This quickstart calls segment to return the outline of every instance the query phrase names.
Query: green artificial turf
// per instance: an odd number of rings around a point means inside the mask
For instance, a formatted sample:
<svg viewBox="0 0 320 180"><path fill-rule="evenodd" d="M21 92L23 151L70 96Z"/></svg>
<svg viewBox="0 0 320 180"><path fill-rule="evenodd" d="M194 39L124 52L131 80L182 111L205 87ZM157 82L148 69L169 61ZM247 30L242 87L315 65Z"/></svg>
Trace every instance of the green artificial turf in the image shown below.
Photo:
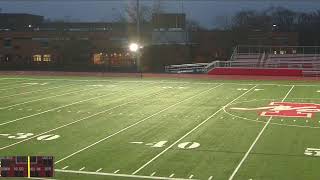
<svg viewBox="0 0 320 180"><path fill-rule="evenodd" d="M55 156L55 179L97 180L104 179L161 179L170 178L216 180L238 179L243 180L303 180L320 179L320 153L314 152L310 155L304 155L307 148L320 149L320 112L311 113L312 118L267 116L258 115L263 111L254 108L267 107L273 102L320 103L320 83L314 82L262 81L203 80L193 79L127 78L60 77L43 77L0 76L0 135L0 156L31 155ZM25 135L16 133L30 133Z"/></svg>

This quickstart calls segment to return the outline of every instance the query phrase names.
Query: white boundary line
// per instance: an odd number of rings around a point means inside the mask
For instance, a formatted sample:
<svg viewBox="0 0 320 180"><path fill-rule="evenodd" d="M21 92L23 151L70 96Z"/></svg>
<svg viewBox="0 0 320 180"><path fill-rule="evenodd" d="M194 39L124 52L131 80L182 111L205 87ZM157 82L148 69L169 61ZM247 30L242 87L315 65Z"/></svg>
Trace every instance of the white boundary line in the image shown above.
<svg viewBox="0 0 320 180"><path fill-rule="evenodd" d="M70 173L77 174L93 175L106 176L120 177L133 178L138 179L136 178L143 179L148 179L165 180L189 180L191 179L177 178L162 177L154 176L147 176L135 175L123 174L107 173L97 172L81 171L65 170L59 169L55 169L56 172ZM195 180L194 178L193 180Z"/></svg>
<svg viewBox="0 0 320 180"><path fill-rule="evenodd" d="M206 119L204 120L199 124L184 135L169 146L165 149L155 156L150 160L144 164L142 166L132 173L133 175L139 172L140 171L155 160L170 149L171 148L181 141L183 139L196 130L221 111L223 110L223 107L227 106L240 98L248 93L253 89L257 87L258 86L254 86L248 90L225 105L211 115Z"/></svg>
<svg viewBox="0 0 320 180"><path fill-rule="evenodd" d="M229 180L233 180L234 177L244 162L247 158L250 153L254 147L255 145L258 141L265 130L270 123L273 117L271 116L268 120L267 122L261 130L256 138L248 150L245 154L244 156L239 163L229 178ZM282 100L281 102L285 102L284 101L288 96L291 92L295 86L293 85Z"/></svg>
<svg viewBox="0 0 320 180"><path fill-rule="evenodd" d="M13 89L21 88L30 86L34 86L36 84L30 84L28 85L16 87L7 88L3 89L0 89L0 91L8 90Z"/></svg>
<svg viewBox="0 0 320 180"><path fill-rule="evenodd" d="M245 83L233 83L223 82L223 80L215 80L217 79L207 80L208 81L217 81L215 82L193 82L187 79L180 81L158 80L160 81L148 80L138 80L140 81L135 80L129 81L131 80L121 80L117 81L111 80L106 80L100 79L102 80L96 79L69 79L65 78L61 79L55 79L49 78L51 79L31 78L4 78L7 79L17 79L36 80L55 80L74 81L79 81L96 82L103 81L119 83L145 83L149 82L160 83L177 83L196 84L208 84L208 85L212 84L216 84L223 83L227 85L229 84L242 85L264 85L283 86L293 86L291 85L298 86L303 86L310 87L314 86L315 87L319 87L320 85L310 84L303 84L303 81L301 81L301 84L281 84L281 80L280 82L279 80L280 84L270 83ZM225 80L228 81L233 81L231 80ZM196 79L191 79L194 80L198 80Z"/></svg>
<svg viewBox="0 0 320 180"><path fill-rule="evenodd" d="M56 130L69 126L76 123L90 118L101 114L117 108L133 102L139 101L140 100L144 98L140 98L138 99L137 99L121 104L108 109L91 115L71 122L60 126L47 131L34 136L17 142L10 144L6 146L0 147L0 150L2 150L13 146L29 140L40 136ZM164 90L162 90L155 93L151 93L147 96L153 96L158 93L160 93ZM146 97L145 95L144 97Z"/></svg>
<svg viewBox="0 0 320 180"><path fill-rule="evenodd" d="M58 179L47 178L33 177L27 178L27 177L24 179L30 179L43 180L56 180Z"/></svg>
<svg viewBox="0 0 320 180"><path fill-rule="evenodd" d="M0 82L0 86L4 85L8 85L20 83L24 83L26 81L22 80L24 81L20 81L12 82L13 81L2 83L4 82Z"/></svg>
<svg viewBox="0 0 320 180"><path fill-rule="evenodd" d="M0 99L9 97L16 96L20 95L33 93L36 92L45 91L53 89L61 88L62 87L66 87L76 85L78 84L73 84L71 85L57 86L55 87L43 89L32 91L30 91L22 93L12 94L13 95L0 96Z"/></svg>
<svg viewBox="0 0 320 180"><path fill-rule="evenodd" d="M117 91L115 92L109 93L104 95L98 96L91 98L79 101L78 101L65 105L54 108L44 111L30 115L19 118L12 120L1 123L0 122L0 126L1 126L12 123L18 121L32 117L36 116L49 112L57 110L63 108L71 106L77 104L88 101L96 99L107 96L111 96L110 95L119 93L119 91ZM128 90L127 88L126 90Z"/></svg>
<svg viewBox="0 0 320 180"><path fill-rule="evenodd" d="M108 136L93 143L71 154L61 159L56 161L55 164L57 164L79 153L96 145L116 135L133 127L155 116L163 112L180 104L184 102L194 98L200 95L210 91L219 87L223 85L224 84L219 84L221 85L216 86L201 92L202 93L197 93L197 94L185 99L167 107L147 117L142 119L137 122L126 127Z"/></svg>
<svg viewBox="0 0 320 180"><path fill-rule="evenodd" d="M52 96L49 96L42 98L32 100L23 102L21 103L11 105L3 107L0 107L0 110L6 109L8 108L17 106L25 104L39 101L52 98L57 97L63 96L66 95L75 93L89 90L96 89L98 88L87 88L89 89L85 89L79 90L79 89L74 91L70 91L65 93Z"/></svg>

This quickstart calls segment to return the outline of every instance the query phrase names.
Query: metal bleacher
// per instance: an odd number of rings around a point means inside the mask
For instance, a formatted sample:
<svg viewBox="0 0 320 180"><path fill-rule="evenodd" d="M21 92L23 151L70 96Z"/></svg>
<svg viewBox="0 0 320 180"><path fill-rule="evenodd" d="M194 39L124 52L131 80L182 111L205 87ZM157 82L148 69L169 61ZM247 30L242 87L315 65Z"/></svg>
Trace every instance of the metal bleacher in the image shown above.
<svg viewBox="0 0 320 180"><path fill-rule="evenodd" d="M170 65L165 67L165 71L168 73L206 73L213 69L217 67L233 67L263 69L272 69L274 68L302 70L304 76L320 76L320 46L253 46L238 46L235 47L231 57L228 61L213 61L209 63L181 64L182 65Z"/></svg>
<svg viewBox="0 0 320 180"><path fill-rule="evenodd" d="M229 61L222 61L210 63L207 68L208 71L213 68L218 67L240 67L269 68L273 68L298 69L303 71L303 76L320 76L320 47L316 46L307 46L303 47L299 46L257 46L237 46L234 50L232 55Z"/></svg>

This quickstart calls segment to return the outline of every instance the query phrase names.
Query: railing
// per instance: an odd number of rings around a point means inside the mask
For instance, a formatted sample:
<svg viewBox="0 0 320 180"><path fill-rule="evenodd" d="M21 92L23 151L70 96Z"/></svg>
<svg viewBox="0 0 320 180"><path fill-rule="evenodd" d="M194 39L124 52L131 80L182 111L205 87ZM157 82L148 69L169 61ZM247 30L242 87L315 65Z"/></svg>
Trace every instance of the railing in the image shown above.
<svg viewBox="0 0 320 180"><path fill-rule="evenodd" d="M195 64L189 64L173 65L165 66L165 72L170 73L204 73L206 72L206 68L208 65L208 63L197 63Z"/></svg>
<svg viewBox="0 0 320 180"><path fill-rule="evenodd" d="M235 59L235 57L238 53L238 46L236 46L233 50L233 52L230 58L230 61L234 61Z"/></svg>

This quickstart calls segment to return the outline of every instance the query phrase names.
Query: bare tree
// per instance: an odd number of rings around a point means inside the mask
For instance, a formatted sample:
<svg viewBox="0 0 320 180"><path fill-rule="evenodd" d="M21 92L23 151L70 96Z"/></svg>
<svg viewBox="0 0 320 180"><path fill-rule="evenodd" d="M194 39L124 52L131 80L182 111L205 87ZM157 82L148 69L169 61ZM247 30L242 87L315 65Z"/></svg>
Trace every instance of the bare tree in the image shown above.
<svg viewBox="0 0 320 180"><path fill-rule="evenodd" d="M162 13L164 12L164 8L163 4L161 0L158 0L154 2L152 6L148 6L143 4L140 4L140 9L139 7L140 15L140 21L143 23L150 22L152 18L152 14L157 13ZM129 1L128 5L125 7L124 12L120 12L118 16L117 21L124 22L129 22L133 23L137 22L137 6L136 1Z"/></svg>

